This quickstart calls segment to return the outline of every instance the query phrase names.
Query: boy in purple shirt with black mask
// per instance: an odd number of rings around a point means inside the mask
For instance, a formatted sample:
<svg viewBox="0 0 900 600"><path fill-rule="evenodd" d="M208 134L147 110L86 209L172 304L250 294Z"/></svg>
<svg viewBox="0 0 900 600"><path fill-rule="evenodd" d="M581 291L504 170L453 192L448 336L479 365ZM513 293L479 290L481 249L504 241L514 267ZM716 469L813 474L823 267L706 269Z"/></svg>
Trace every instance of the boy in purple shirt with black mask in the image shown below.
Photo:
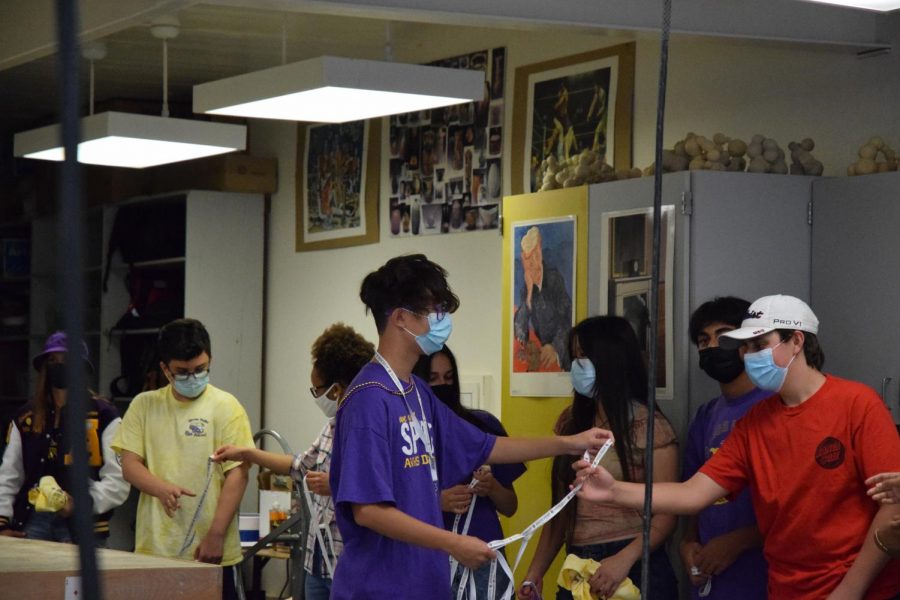
<svg viewBox="0 0 900 600"><path fill-rule="evenodd" d="M767 594L767 564L762 552L762 537L758 529L748 487L732 502L724 498L694 516L687 517L680 547L681 557L691 584L691 597L730 600L766 598ZM683 480L688 481L727 438L736 422L754 405L773 394L755 387L744 370L744 363L737 349L727 350L719 346L718 336L740 327L750 305L748 301L734 297L718 297L701 305L692 315L689 325L691 340L699 349L700 368L720 385L721 395L701 406L690 427L683 465Z"/></svg>
<svg viewBox="0 0 900 600"><path fill-rule="evenodd" d="M450 555L466 567L476 568L496 556L485 541L444 530L439 498L443 482L459 482L484 463L515 463L562 454L581 454L586 450L598 450L611 435L597 427L573 436L528 439L494 437L457 416L433 395L428 384L411 374L420 355L438 351L452 332L452 314L460 304L446 282L446 271L420 254L396 257L364 278L359 297L373 314L380 339L374 361L360 371L341 401L338 409L330 479L338 523L345 545L333 579L332 600L450 598Z"/></svg>

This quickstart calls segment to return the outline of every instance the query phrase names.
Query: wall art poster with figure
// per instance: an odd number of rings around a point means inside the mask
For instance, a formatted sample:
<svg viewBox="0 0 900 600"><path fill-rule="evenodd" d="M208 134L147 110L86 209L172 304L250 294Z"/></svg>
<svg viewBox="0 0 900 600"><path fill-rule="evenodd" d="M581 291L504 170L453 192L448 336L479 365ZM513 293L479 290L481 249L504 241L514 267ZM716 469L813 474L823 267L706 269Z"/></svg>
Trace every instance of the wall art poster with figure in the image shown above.
<svg viewBox="0 0 900 600"><path fill-rule="evenodd" d="M370 127L366 121L308 126L298 125L298 155L297 184L297 251L350 246L378 242L377 213L377 162L372 166L372 153L367 151L370 144L375 148L375 141L368 138L376 134L377 127Z"/></svg>
<svg viewBox="0 0 900 600"><path fill-rule="evenodd" d="M603 162L617 170L629 169L631 165L631 148L635 49L634 44L625 44L516 68L512 138L511 189L514 194L535 192L545 188L545 177L554 177L554 169L548 167L550 161L573 168L586 167L591 163L579 161L588 154L597 167ZM558 172L556 182L549 189L559 187ZM578 176L586 179L587 173Z"/></svg>
<svg viewBox="0 0 900 600"><path fill-rule="evenodd" d="M576 240L576 216L565 216L556 218L513 223L510 239L513 261L511 289L511 359L510 394L516 396L567 396L572 392L569 374L571 359L568 343L568 334L574 323Z"/></svg>

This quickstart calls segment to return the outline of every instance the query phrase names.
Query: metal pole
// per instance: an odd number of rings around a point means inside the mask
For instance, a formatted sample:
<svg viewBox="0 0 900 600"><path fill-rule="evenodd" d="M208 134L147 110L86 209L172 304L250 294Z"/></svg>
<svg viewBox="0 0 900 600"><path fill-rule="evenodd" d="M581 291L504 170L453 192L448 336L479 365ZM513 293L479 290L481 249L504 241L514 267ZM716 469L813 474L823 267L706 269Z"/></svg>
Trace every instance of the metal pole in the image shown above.
<svg viewBox="0 0 900 600"><path fill-rule="evenodd" d="M66 364L68 386L66 414L66 445L71 451L73 460L69 485L74 504L72 520L74 537L78 544L81 570L82 597L91 600L99 600L101 596L96 560L91 501L88 488L89 473L85 431L87 382L84 364L81 358L84 307L83 262L84 211L80 170L77 160L77 148L80 135L78 84L78 2L74 0L56 0L58 26L61 96L61 134L66 157L61 167L59 190L58 228L60 256L59 263L62 283L63 315L69 351Z"/></svg>
<svg viewBox="0 0 900 600"><path fill-rule="evenodd" d="M645 456L645 485L641 583L642 597L646 600L651 597L649 564L650 558L650 528L652 513L653 474L654 424L656 405L656 376L659 303L658 293L660 273L661 210L662 192L662 154L667 73L669 35L671 20L671 0L663 0L663 8L658 89L658 98L655 151L654 192L652 247L651 285L649 296L650 328L648 371L648 419Z"/></svg>

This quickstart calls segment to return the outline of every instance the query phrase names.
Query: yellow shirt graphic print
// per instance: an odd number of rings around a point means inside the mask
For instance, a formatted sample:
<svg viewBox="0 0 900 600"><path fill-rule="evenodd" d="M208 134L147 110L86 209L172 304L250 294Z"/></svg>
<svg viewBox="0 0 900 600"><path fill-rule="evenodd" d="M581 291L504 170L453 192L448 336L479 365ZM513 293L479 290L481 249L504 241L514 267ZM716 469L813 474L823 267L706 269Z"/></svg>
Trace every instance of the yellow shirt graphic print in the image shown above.
<svg viewBox="0 0 900 600"><path fill-rule="evenodd" d="M172 518L167 516L162 504L155 497L142 493L138 503L135 552L177 558L200 500L207 474L207 458L220 446L226 444L249 447L254 445L246 412L234 396L209 384L201 397L186 403L174 399L170 386L138 395L132 402L112 443L116 451L127 450L142 457L149 471L156 476L193 492L196 496L181 496L181 507ZM194 542L182 553L181 557L192 561L194 551L209 530L221 492L225 473L241 463L229 462L213 466L212 478L196 524ZM228 566L240 562L241 556L237 524L234 518L226 533L222 566Z"/></svg>

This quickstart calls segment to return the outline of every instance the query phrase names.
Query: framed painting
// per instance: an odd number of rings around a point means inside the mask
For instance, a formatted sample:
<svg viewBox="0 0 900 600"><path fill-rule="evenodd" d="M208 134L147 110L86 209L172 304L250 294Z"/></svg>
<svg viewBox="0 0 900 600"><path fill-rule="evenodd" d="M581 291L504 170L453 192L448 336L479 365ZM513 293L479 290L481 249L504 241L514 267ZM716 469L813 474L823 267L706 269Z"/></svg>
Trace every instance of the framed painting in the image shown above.
<svg viewBox="0 0 900 600"><path fill-rule="evenodd" d="M570 370L571 360L568 344L568 335L575 318L574 306L576 277L576 217L572 215L554 218L513 223L510 239L513 260L510 302L511 324L510 396L566 396L571 394Z"/></svg>
<svg viewBox="0 0 900 600"><path fill-rule="evenodd" d="M516 68L513 110L511 184L513 194L536 192L541 188L541 164L552 157L562 164L589 149L616 170L630 169L632 165L632 131L634 84L635 44L629 43Z"/></svg>
<svg viewBox="0 0 900 600"><path fill-rule="evenodd" d="M380 128L364 120L350 123L313 125L298 124L298 139L296 181L296 251L328 249L375 243L379 240L378 222L379 144Z"/></svg>
<svg viewBox="0 0 900 600"><path fill-rule="evenodd" d="M657 299L658 330L655 342L650 337L649 295L651 287L653 208L607 212L602 214L602 239L606 240L601 248L600 299L600 314L616 315L627 319L637 335L643 355L648 356L650 344L655 343L657 355L655 379L658 399L672 399L674 389L673 286L675 221L674 206L664 205L661 212L660 261L660 275Z"/></svg>

